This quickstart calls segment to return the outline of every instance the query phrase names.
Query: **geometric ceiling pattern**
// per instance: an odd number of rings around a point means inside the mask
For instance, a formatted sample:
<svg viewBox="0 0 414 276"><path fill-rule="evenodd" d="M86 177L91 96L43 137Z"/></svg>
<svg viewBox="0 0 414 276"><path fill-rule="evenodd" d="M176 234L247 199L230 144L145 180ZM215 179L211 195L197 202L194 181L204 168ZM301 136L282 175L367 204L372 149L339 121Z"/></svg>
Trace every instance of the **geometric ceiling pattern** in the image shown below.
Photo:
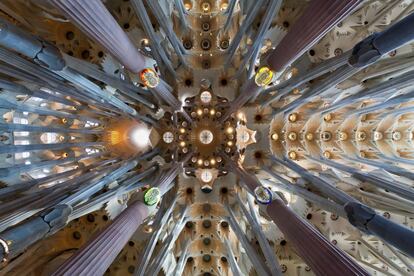
<svg viewBox="0 0 414 276"><path fill-rule="evenodd" d="M0 9L0 275L366 275L414 275L414 0L408 0L98 0L2 0Z"/></svg>

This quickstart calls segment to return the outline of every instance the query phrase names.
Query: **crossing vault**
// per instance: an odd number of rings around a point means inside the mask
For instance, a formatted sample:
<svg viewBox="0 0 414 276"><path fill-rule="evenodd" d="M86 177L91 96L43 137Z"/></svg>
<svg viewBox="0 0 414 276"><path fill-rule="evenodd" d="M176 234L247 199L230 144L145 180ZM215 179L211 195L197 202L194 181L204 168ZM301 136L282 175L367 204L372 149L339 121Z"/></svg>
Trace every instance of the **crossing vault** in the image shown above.
<svg viewBox="0 0 414 276"><path fill-rule="evenodd" d="M293 275L414 275L414 0L2 0L0 4L0 275Z"/></svg>

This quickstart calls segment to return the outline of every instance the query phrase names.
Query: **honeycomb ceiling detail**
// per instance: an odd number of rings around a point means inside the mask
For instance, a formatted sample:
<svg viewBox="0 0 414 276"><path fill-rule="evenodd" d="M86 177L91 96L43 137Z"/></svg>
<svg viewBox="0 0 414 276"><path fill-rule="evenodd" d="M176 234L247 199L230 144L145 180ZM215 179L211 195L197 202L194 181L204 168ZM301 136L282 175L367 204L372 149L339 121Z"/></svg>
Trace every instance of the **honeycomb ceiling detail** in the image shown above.
<svg viewBox="0 0 414 276"><path fill-rule="evenodd" d="M413 275L414 266L414 0L408 0L103 0L3 0L0 6L0 275L385 275Z"/></svg>

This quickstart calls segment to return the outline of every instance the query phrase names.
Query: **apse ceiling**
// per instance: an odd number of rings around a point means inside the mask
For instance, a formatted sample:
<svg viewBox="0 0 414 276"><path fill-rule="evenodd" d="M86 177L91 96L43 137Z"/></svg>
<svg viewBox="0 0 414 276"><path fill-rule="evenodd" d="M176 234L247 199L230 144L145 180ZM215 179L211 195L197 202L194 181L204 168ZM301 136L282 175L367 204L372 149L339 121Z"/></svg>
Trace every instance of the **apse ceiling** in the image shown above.
<svg viewBox="0 0 414 276"><path fill-rule="evenodd" d="M357 275L414 275L414 0L4 0L0 8L0 275Z"/></svg>

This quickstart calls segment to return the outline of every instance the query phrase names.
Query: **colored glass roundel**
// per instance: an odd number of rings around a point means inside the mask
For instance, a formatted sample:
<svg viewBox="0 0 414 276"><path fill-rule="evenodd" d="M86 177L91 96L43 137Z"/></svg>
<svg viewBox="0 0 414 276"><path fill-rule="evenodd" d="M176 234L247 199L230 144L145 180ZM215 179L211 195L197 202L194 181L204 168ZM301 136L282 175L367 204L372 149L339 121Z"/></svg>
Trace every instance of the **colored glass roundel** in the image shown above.
<svg viewBox="0 0 414 276"><path fill-rule="evenodd" d="M144 193L144 203L148 206L152 206L156 204L160 201L161 196L160 189L156 187L153 187L149 189Z"/></svg>

